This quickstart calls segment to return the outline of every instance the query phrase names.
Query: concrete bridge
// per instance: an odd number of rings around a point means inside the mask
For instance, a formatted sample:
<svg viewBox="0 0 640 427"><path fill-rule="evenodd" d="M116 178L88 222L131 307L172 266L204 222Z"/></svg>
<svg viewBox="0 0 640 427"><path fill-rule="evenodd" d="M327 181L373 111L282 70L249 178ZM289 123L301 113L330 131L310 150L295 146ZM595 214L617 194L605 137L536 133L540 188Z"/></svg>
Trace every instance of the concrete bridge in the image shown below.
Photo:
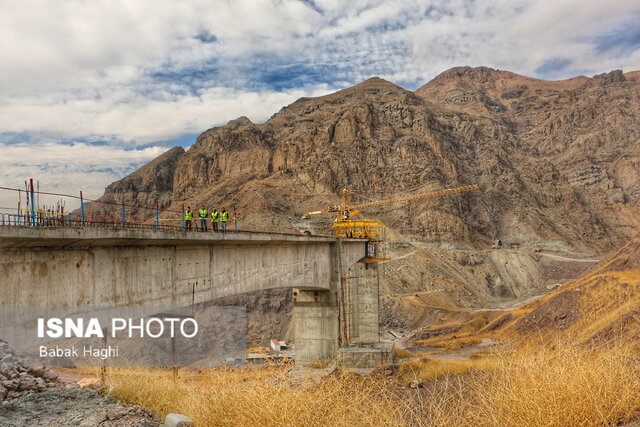
<svg viewBox="0 0 640 427"><path fill-rule="evenodd" d="M154 306L187 306L226 296L264 289L294 288L294 307L292 317L296 348L296 362L304 364L336 357L340 347L355 343L374 343L378 341L378 275L376 266L356 263L365 256L367 242L362 240L259 233L193 233L132 229L19 227L0 227L0 286L3 297L0 305L28 307L62 306L67 307L98 306L122 307L131 305Z"/></svg>

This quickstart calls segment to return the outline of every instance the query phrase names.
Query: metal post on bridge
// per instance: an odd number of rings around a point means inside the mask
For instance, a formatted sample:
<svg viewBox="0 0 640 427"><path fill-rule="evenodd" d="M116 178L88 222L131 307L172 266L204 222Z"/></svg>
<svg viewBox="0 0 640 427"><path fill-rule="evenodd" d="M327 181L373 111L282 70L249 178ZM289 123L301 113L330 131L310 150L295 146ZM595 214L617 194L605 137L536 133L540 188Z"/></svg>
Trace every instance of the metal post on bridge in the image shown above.
<svg viewBox="0 0 640 427"><path fill-rule="evenodd" d="M182 206L182 230L184 233L185 229L185 218L184 203Z"/></svg>
<svg viewBox="0 0 640 427"><path fill-rule="evenodd" d="M122 211L121 215L122 219L121 222L121 226L123 229L126 228L126 210L124 200L122 203Z"/></svg>
<svg viewBox="0 0 640 427"><path fill-rule="evenodd" d="M81 223L82 227L85 227L86 224L85 219L85 214L84 203L83 194L81 190L80 192L80 198L81 216Z"/></svg>
<svg viewBox="0 0 640 427"><path fill-rule="evenodd" d="M235 205L234 208L233 218L234 226L234 232L237 233L238 233L237 213L237 209Z"/></svg>
<svg viewBox="0 0 640 427"><path fill-rule="evenodd" d="M159 220L159 203L157 199L156 199L155 203L156 207L156 230L158 230L160 229Z"/></svg>
<svg viewBox="0 0 640 427"><path fill-rule="evenodd" d="M33 179L30 179L30 198L31 208L32 226L36 226L37 225L36 218L35 214L36 214L34 202L34 190Z"/></svg>

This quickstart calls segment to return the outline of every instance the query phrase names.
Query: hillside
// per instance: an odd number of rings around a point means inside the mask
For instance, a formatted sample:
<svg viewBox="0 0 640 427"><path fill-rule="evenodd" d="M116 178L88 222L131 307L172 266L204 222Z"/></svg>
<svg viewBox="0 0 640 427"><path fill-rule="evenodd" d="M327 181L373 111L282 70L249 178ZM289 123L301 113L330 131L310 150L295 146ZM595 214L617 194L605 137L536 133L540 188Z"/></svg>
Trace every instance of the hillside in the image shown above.
<svg viewBox="0 0 640 427"><path fill-rule="evenodd" d="M606 342L622 335L625 339L640 340L640 237L636 237L621 249L615 252L597 265L584 276L572 282L528 305L499 317L493 323L488 325L487 329L500 329L503 335L556 334L559 330L586 342Z"/></svg>
<svg viewBox="0 0 640 427"><path fill-rule="evenodd" d="M621 338L623 342L634 342L640 345L640 236L636 236L620 249L611 253L580 277L530 302L504 310L459 310L442 308L438 311L433 308L424 312L431 315L429 324L409 340L417 347L473 345L487 339L511 343L514 339L526 342L537 339L548 340L567 339L574 343L605 344Z"/></svg>

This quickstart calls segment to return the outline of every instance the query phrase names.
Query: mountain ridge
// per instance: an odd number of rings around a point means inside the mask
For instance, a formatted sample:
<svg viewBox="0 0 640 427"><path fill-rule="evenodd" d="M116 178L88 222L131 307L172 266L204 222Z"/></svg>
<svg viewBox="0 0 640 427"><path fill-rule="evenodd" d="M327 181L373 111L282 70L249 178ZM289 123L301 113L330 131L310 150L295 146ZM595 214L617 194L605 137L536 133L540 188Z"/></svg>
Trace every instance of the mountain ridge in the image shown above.
<svg viewBox="0 0 640 427"><path fill-rule="evenodd" d="M366 216L379 217L390 227L390 236L464 247L486 247L493 239L585 253L602 253L622 244L636 229L627 211L637 205L640 198L640 113L640 72L623 73L619 70L588 78L582 76L558 82L543 81L485 67L457 67L444 72L414 92L377 77L349 88L317 98L302 98L282 108L265 122L257 125L244 116L203 132L184 154L170 156L166 169L174 177L171 186L164 185L163 207L179 208L184 204L239 208L241 228L271 231L304 231L329 233L330 217L303 224L298 215L338 201L337 192L345 186L370 199L383 199L440 188L477 183L483 190L446 198L414 202L410 207L394 205L366 212ZM103 198L113 201L151 202L150 195L159 189L140 182L141 169L108 188ZM92 214L106 214L96 204Z"/></svg>

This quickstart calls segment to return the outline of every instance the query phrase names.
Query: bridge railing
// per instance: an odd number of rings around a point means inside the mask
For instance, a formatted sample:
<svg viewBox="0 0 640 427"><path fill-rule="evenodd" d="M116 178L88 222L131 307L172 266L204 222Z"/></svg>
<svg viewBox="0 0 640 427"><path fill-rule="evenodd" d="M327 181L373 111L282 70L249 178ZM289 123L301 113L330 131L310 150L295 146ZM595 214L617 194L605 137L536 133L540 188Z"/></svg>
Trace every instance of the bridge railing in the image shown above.
<svg viewBox="0 0 640 427"><path fill-rule="evenodd" d="M16 196L17 206L13 208L0 206L0 226L17 227L86 228L100 228L116 230L131 229L140 229L162 231L171 231L194 232L212 231L211 216L206 219L207 230L201 229L201 221L197 216L197 208L190 227L185 217L184 204L181 210L160 207L157 199L153 207L132 204L121 202L88 199L80 192L80 196L34 190L33 181L30 186L26 184L27 190L0 186L1 192L13 192ZM239 229L238 211L234 208L230 213L226 225L226 233L237 233L263 235L301 236L301 234ZM65 211L65 199L72 199L81 206L70 213ZM333 238L334 236L303 234L312 238ZM144 218L134 217L131 212L141 214ZM94 204L103 206L99 209L93 209ZM51 203L51 197L58 198L55 202ZM43 204L40 203L42 197Z"/></svg>
<svg viewBox="0 0 640 427"><path fill-rule="evenodd" d="M195 218L189 223L186 218L185 205L179 210L167 207L161 208L159 201L155 200L154 206L146 206L128 203L124 201L95 200L84 197L81 190L79 196L68 194L40 191L35 189L33 180L28 184L25 180L25 189L4 187L0 186L0 192L12 192L16 195L17 203L17 208L0 207L0 225L30 227L90 227L120 229L130 228L175 231L205 231L200 229L200 218ZM237 225L238 216L234 206L233 212L229 212L229 219L226 232L239 232ZM70 200L80 207L71 212L65 212L65 203ZM206 217L208 226L212 218ZM52 197L57 199L52 202Z"/></svg>
<svg viewBox="0 0 640 427"><path fill-rule="evenodd" d="M35 226L41 228L101 228L114 230L137 229L163 231L171 231L190 232L189 230L185 230L180 226L165 224L161 224L134 222L126 222L124 226L117 220L85 220L84 222L80 219L73 217L71 219L65 218L64 220L38 219ZM0 226L31 228L33 225L30 216L5 213L0 213ZM275 232L241 229L235 230L232 226L225 232L230 233L238 233L256 235L264 235L283 236L317 238L323 239L330 238L335 238L335 236ZM194 226L191 232L201 232L202 230ZM210 227L207 232L212 232Z"/></svg>
<svg viewBox="0 0 640 427"><path fill-rule="evenodd" d="M166 224L158 224L146 222L136 222L128 221L123 224L120 220L113 219L99 220L87 218L83 221L82 219L75 217L70 214L63 216L35 215L35 225L30 214L21 215L6 213L0 213L0 226L39 227L55 227L82 228L87 227L96 228L119 229L129 229L127 228L141 229L175 231L181 231L183 227Z"/></svg>

